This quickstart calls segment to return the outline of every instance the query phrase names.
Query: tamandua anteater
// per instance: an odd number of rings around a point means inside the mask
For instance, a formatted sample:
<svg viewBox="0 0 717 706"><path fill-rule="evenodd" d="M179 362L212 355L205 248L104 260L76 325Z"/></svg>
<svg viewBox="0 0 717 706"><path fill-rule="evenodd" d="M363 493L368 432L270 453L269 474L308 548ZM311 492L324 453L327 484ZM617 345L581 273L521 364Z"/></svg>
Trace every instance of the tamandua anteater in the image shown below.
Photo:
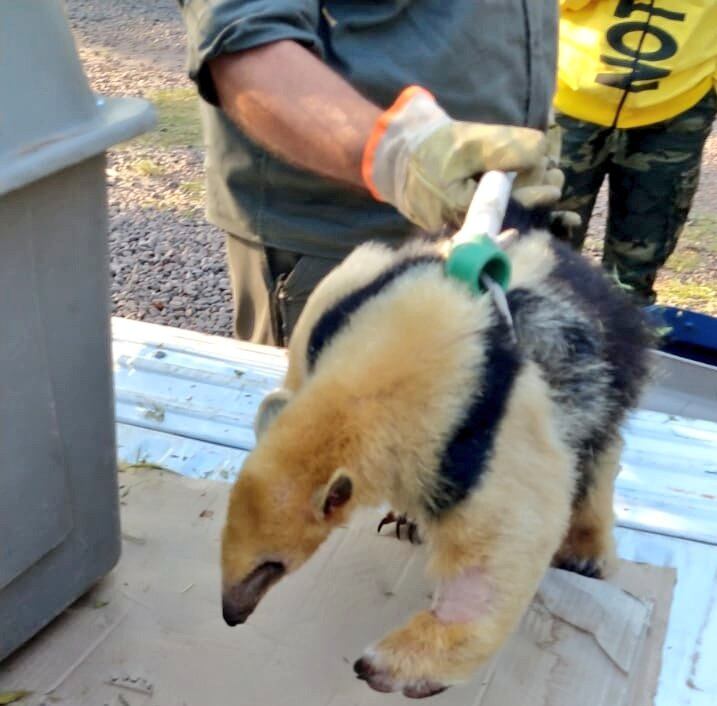
<svg viewBox="0 0 717 706"><path fill-rule="evenodd" d="M651 340L639 313L599 270L541 229L532 229L508 247L514 275L507 296L513 324L500 315L492 296L472 296L465 285L444 276L443 245L421 241L395 251L379 244L362 245L322 281L310 298L291 339L285 387L265 400L256 421L258 440L232 490L222 547L224 618L231 626L245 621L266 591L285 574L298 569L355 507L387 504L416 521L429 552L428 571L437 583L433 605L365 651L353 668L373 688L423 698L463 681L504 643L529 603L550 564L597 577L608 573L614 561L612 496L621 445L619 426L637 400L648 371L646 351Z"/></svg>

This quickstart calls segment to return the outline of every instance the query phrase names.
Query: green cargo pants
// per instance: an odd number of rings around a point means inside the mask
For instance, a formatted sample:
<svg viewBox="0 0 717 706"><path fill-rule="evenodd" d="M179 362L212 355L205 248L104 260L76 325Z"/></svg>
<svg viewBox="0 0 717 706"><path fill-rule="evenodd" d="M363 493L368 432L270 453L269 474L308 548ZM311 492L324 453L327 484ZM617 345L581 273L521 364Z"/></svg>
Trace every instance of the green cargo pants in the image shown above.
<svg viewBox="0 0 717 706"><path fill-rule="evenodd" d="M566 178L561 209L578 212L584 224L570 233L569 240L576 249L582 248L595 201L605 176L609 178L609 213L603 253L603 266L641 305L654 303L656 296L653 287L658 271L673 251L686 220L698 183L703 147L712 127L717 107L717 94L711 90L700 102L675 118L645 127L625 129L608 128L560 114L555 116L562 132L561 166Z"/></svg>
<svg viewBox="0 0 717 706"><path fill-rule="evenodd" d="M227 234L227 253L234 305L234 334L238 339L266 345L286 346L291 333L310 294L323 277L339 263L340 259L322 258L261 246Z"/></svg>
<svg viewBox="0 0 717 706"><path fill-rule="evenodd" d="M290 336L311 293L323 278L343 260L341 255L319 257L260 245L228 233L226 237L228 266L230 275L234 307L234 335L241 340L268 345L287 347ZM404 241L396 241L394 247L414 238L428 238L428 234L415 227L410 227Z"/></svg>

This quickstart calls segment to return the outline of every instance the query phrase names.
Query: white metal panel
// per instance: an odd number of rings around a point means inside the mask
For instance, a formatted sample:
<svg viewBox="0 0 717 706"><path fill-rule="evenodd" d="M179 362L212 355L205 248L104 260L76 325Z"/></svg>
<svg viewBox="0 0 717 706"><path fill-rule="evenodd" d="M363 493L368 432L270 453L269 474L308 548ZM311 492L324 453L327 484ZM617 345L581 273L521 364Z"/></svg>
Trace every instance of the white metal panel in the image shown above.
<svg viewBox="0 0 717 706"><path fill-rule="evenodd" d="M245 344L225 339L180 331L171 328L115 319L113 323L113 351L116 405L116 418L119 423L236 449L249 450L254 446L253 419L256 408L265 394L280 384L285 364L285 354L270 348Z"/></svg>
<svg viewBox="0 0 717 706"><path fill-rule="evenodd" d="M127 463L139 453L148 460L184 474L188 466L179 460L186 455L190 439L199 442L188 455L193 459L190 465L209 477L220 478L227 472L232 480L238 467L236 451L250 451L254 444L253 417L263 395L280 384L286 365L285 351L175 329L120 319L113 320L116 411L124 442L119 457ZM617 489L615 507L620 525L717 543L717 423L695 420L640 408L623 428L626 443ZM159 445L149 445L142 434L127 436L129 426L170 435ZM183 452L171 451L172 435ZM221 448L226 448L227 462L221 461ZM212 464L217 463L217 473L209 473ZM660 390L662 399L668 390Z"/></svg>
<svg viewBox="0 0 717 706"><path fill-rule="evenodd" d="M199 441L155 430L119 423L117 427L117 448L118 458L121 467L150 465L164 468L189 477L207 479L234 481L248 453L247 451Z"/></svg>
<svg viewBox="0 0 717 706"><path fill-rule="evenodd" d="M615 502L615 508L620 524L630 527L717 543L717 424L700 420L693 420L648 410L639 410L628 419L624 429L625 447L621 460L621 472L618 478Z"/></svg>

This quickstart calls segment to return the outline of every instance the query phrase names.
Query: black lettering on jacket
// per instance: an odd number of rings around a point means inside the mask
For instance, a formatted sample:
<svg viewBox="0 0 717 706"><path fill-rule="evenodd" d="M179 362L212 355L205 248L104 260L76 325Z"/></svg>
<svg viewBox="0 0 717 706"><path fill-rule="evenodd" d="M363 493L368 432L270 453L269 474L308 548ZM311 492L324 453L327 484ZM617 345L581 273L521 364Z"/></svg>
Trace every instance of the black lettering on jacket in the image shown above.
<svg viewBox="0 0 717 706"><path fill-rule="evenodd" d="M675 55L679 48L676 40L667 30L650 25L652 17L661 17L672 21L683 22L686 14L655 7L655 2L641 2L634 0L619 0L613 16L622 19L630 18L635 12L642 12L648 15L645 20L630 20L612 25L606 33L607 44L620 56L604 54L600 57L601 61L609 66L629 69L624 73L601 73L596 76L596 83L634 93L658 89L660 80L670 75L671 71L667 69L653 66L648 62L663 61ZM641 47L648 35L658 42L658 47L651 51L642 50ZM627 36L634 33L640 36L637 48L631 47L626 41Z"/></svg>

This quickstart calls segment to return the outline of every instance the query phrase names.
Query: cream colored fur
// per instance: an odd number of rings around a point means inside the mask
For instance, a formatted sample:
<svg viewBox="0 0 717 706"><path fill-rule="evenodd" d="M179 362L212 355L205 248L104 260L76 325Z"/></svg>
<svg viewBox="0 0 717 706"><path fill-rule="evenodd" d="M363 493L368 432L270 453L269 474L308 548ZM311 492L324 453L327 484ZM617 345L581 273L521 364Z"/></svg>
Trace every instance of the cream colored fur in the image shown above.
<svg viewBox="0 0 717 706"><path fill-rule="evenodd" d="M510 285L509 289L516 289L521 287L530 288L538 287L544 283L555 263L554 255L549 245L550 237L549 233L545 231L533 231L527 235L523 237L507 249L512 268Z"/></svg>
<svg viewBox="0 0 717 706"><path fill-rule="evenodd" d="M304 381L307 372L305 355L309 334L322 314L340 299L348 291L354 290L368 283L391 264L394 258L385 247L369 243L353 253L351 257L344 261L333 270L330 276L323 279L313 292L301 314L294 331L289 349L289 366L284 387L295 392Z"/></svg>

